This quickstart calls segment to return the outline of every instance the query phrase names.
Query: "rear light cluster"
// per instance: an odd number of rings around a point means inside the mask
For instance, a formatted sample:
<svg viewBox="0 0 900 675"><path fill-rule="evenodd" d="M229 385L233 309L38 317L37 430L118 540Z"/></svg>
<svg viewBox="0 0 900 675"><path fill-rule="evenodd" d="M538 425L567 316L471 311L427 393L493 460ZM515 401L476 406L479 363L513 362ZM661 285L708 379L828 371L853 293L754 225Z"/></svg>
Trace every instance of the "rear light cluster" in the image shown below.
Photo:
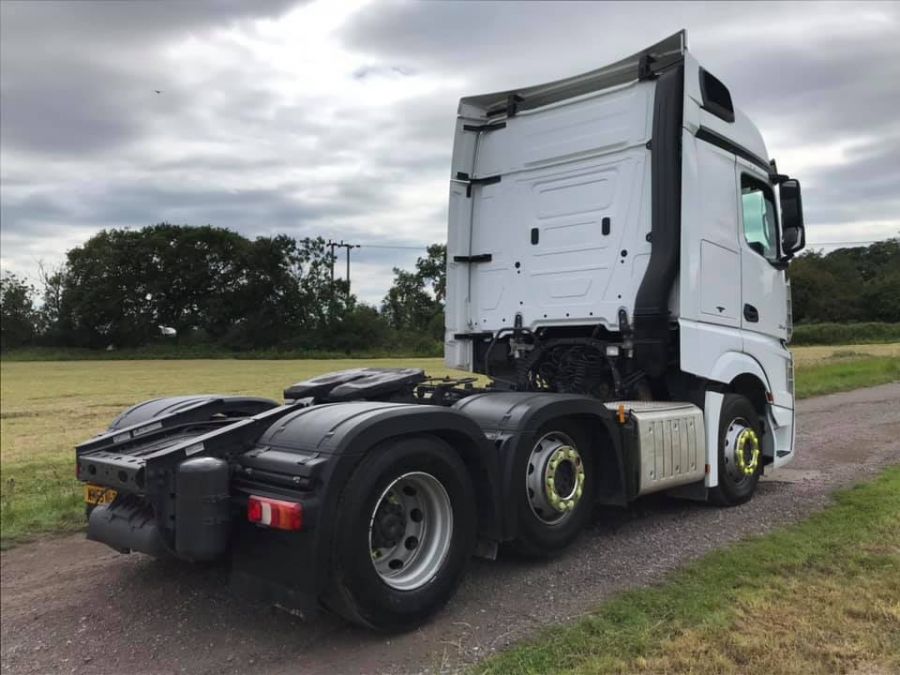
<svg viewBox="0 0 900 675"><path fill-rule="evenodd" d="M298 531L302 529L303 523L303 509L300 503L286 501L257 496L250 496L248 501L247 518L249 522L275 529Z"/></svg>

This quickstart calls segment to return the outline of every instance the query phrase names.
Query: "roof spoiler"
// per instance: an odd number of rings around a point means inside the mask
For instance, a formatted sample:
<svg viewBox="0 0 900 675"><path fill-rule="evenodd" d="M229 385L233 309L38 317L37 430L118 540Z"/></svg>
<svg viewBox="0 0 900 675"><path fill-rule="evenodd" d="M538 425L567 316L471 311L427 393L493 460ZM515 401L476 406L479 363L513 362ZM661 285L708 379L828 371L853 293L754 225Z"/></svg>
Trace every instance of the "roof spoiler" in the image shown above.
<svg viewBox="0 0 900 675"><path fill-rule="evenodd" d="M460 114L466 106L466 116L481 114L486 118L499 115L514 116L517 112L541 107L556 102L579 96L636 80L652 78L657 72L681 61L687 48L687 35L684 29L653 45L613 64L575 76L535 86L461 98Z"/></svg>

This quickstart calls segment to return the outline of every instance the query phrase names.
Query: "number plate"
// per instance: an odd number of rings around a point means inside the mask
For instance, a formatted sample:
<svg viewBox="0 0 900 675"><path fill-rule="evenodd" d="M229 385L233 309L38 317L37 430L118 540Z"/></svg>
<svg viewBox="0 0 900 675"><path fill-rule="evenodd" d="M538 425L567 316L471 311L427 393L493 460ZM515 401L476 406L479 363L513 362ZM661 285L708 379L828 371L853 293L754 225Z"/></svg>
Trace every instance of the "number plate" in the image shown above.
<svg viewBox="0 0 900 675"><path fill-rule="evenodd" d="M112 502L117 495L116 491L112 489L96 485L88 484L84 486L84 496L86 504L99 505L108 504Z"/></svg>

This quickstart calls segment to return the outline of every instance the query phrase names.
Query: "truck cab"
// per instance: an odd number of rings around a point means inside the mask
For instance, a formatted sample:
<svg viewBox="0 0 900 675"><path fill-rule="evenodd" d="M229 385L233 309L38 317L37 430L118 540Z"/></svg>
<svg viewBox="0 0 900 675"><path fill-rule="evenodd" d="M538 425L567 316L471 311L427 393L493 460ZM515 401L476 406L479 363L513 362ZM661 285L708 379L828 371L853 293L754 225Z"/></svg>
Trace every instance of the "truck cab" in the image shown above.
<svg viewBox="0 0 900 675"><path fill-rule="evenodd" d="M788 261L804 242L799 183L778 173L756 126L734 105L729 89L689 53L684 31L605 68L547 84L464 98L459 105L452 164L448 235L448 293L445 358L448 366L491 375L521 387L540 379L555 390L621 398L692 401L705 410L709 436L715 436L722 394L731 390L749 398L763 420L765 464L779 467L793 456L793 397L792 358L787 348L791 327ZM544 359L534 355L553 339L558 343ZM713 462L705 484L716 486L716 468ZM579 367L592 375L577 377Z"/></svg>

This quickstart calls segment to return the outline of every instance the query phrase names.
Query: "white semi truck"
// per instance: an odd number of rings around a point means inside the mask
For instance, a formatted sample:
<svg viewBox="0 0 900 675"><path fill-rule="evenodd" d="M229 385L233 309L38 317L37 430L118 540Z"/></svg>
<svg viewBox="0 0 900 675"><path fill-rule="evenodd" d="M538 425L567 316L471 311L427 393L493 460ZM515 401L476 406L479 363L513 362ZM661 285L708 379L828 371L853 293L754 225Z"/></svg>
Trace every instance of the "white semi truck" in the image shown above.
<svg viewBox="0 0 900 675"><path fill-rule="evenodd" d="M597 503L625 506L642 495L661 491L729 506L749 500L762 473L788 463L794 455L794 407L788 262L805 243L799 183L778 173L755 126L733 104L730 91L688 53L684 31L612 65L554 83L465 98L459 104L450 182L445 359L448 366L485 375L490 381L430 379L417 369L360 368L326 375L287 387L284 403L237 396L203 395L152 400L124 411L105 433L77 447L77 467L89 508L88 536L118 549L190 560L230 560L234 588L303 613L325 607L367 627L397 631L419 624L452 597L472 554L493 557L505 542L530 555L551 555L573 542Z"/></svg>

